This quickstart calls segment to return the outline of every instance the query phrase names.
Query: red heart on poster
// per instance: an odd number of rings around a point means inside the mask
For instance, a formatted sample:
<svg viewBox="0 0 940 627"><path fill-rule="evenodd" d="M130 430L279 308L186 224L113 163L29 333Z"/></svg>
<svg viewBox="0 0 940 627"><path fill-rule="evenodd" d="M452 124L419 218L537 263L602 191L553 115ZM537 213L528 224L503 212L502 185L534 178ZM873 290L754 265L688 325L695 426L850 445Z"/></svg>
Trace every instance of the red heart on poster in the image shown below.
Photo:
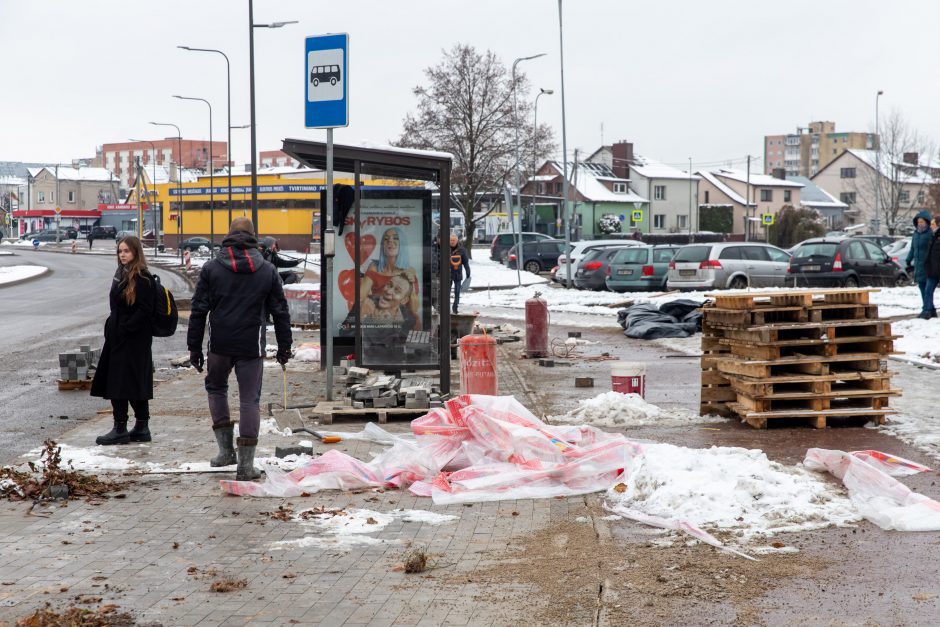
<svg viewBox="0 0 940 627"><path fill-rule="evenodd" d="M350 259L355 259L355 232L349 231L344 237L345 247L349 255Z"/></svg>
<svg viewBox="0 0 940 627"><path fill-rule="evenodd" d="M338 277L338 285L340 293L350 305L350 309L355 299L355 271L350 269L339 272Z"/></svg>
<svg viewBox="0 0 940 627"><path fill-rule="evenodd" d="M371 234L363 235L360 241L360 258L359 263L362 264L368 259L374 250L376 245L376 240L375 236Z"/></svg>

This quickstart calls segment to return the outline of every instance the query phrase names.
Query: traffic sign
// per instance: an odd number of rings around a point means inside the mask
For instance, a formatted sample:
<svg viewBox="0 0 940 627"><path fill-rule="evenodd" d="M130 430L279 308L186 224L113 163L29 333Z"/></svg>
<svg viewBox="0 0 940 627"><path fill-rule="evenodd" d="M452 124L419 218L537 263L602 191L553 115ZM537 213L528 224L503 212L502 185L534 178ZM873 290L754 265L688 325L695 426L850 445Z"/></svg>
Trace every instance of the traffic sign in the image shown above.
<svg viewBox="0 0 940 627"><path fill-rule="evenodd" d="M643 220L643 211L641 210L636 210L632 211L632 221L635 222L642 222Z"/></svg>
<svg viewBox="0 0 940 627"><path fill-rule="evenodd" d="M305 41L305 127L310 128L331 128L348 126L348 33L307 37Z"/></svg>
<svg viewBox="0 0 940 627"><path fill-rule="evenodd" d="M770 213L761 213L761 223L765 226L769 226L774 224L774 214Z"/></svg>
<svg viewBox="0 0 940 627"><path fill-rule="evenodd" d="M54 211L55 211L55 214L58 215L61 213L61 208L57 206Z"/></svg>

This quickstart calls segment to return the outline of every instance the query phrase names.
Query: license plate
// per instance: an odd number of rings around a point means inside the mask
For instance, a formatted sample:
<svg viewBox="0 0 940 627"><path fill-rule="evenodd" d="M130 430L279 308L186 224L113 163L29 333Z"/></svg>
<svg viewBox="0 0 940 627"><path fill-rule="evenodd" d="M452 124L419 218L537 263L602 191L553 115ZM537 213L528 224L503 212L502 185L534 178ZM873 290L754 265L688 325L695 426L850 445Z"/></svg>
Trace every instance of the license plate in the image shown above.
<svg viewBox="0 0 940 627"><path fill-rule="evenodd" d="M804 272L818 272L822 269L820 265L805 265L798 269Z"/></svg>
<svg viewBox="0 0 940 627"><path fill-rule="evenodd" d="M679 275L684 277L688 277L695 276L696 274L696 270L692 269L687 269L689 270L681 269L683 270L679 270Z"/></svg>
<svg viewBox="0 0 940 627"><path fill-rule="evenodd" d="M619 269L617 272L618 275L624 276L628 275L632 275L634 271L631 269Z"/></svg>

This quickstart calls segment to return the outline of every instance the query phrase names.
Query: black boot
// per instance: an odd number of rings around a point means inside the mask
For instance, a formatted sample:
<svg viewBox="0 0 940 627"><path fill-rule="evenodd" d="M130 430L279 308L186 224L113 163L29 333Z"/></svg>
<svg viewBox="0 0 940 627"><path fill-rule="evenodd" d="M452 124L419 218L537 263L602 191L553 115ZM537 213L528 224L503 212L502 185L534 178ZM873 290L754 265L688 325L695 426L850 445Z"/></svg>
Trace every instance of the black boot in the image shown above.
<svg viewBox="0 0 940 627"><path fill-rule="evenodd" d="M115 419L113 429L106 434L96 438L96 444L101 445L107 445L126 444L130 442L130 437L127 428L127 419L122 420Z"/></svg>
<svg viewBox="0 0 940 627"><path fill-rule="evenodd" d="M149 442L153 440L149 429L149 418L135 418L135 423L132 429L128 433L130 442Z"/></svg>
<svg viewBox="0 0 940 627"><path fill-rule="evenodd" d="M254 457L258 438L237 437L237 463L236 480L241 481L251 481L260 478L262 472L254 467Z"/></svg>
<svg viewBox="0 0 940 627"><path fill-rule="evenodd" d="M234 430L232 422L228 422L220 425L213 425L214 434L218 445L219 450L218 455L210 460L210 467L220 467L232 465L237 462L236 454L233 443L233 434Z"/></svg>

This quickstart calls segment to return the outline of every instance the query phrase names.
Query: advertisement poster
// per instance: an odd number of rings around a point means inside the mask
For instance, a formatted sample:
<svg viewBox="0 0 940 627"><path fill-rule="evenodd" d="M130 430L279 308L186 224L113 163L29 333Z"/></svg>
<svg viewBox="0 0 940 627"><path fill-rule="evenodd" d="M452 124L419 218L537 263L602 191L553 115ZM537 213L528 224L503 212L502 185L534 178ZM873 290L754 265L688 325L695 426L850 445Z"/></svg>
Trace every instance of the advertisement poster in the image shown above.
<svg viewBox="0 0 940 627"><path fill-rule="evenodd" d="M342 235L338 237L334 262L335 287L332 308L332 328L337 338L354 338L361 350L360 364L364 366L419 366L436 364L437 352L432 346L430 334L430 231L429 227L430 212L426 210L430 200L426 192L362 191L358 230L352 212L347 218ZM358 257L356 253L357 233L359 237Z"/></svg>

